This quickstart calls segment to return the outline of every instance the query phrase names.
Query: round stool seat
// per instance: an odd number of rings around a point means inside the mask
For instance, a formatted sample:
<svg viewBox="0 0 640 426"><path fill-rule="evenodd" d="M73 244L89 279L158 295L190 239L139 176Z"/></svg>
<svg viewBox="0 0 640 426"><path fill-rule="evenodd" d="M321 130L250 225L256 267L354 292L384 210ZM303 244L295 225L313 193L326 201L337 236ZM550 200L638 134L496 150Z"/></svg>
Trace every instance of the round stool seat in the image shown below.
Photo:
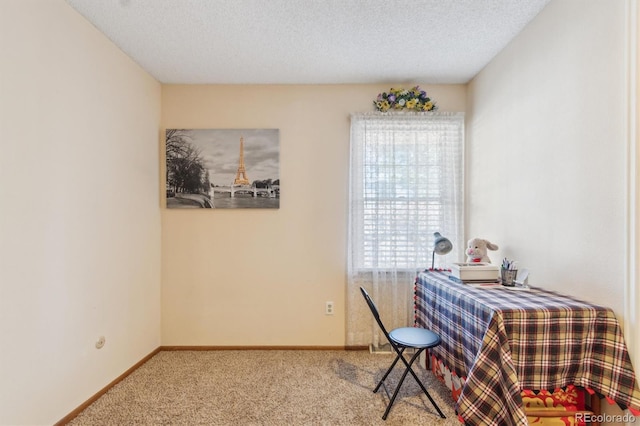
<svg viewBox="0 0 640 426"><path fill-rule="evenodd" d="M398 344L404 346L418 348L430 348L439 345L441 340L437 334L427 329L415 327L403 327L392 330L389 334L389 337Z"/></svg>

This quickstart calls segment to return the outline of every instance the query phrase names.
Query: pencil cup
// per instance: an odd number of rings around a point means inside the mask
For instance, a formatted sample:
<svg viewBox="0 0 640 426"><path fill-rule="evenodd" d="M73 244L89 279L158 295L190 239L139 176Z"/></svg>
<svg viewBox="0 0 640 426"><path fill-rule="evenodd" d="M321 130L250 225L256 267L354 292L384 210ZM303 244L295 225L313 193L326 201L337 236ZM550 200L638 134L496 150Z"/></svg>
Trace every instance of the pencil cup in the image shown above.
<svg viewBox="0 0 640 426"><path fill-rule="evenodd" d="M502 285L509 286L515 286L514 282L518 271L516 270L501 269L501 277Z"/></svg>

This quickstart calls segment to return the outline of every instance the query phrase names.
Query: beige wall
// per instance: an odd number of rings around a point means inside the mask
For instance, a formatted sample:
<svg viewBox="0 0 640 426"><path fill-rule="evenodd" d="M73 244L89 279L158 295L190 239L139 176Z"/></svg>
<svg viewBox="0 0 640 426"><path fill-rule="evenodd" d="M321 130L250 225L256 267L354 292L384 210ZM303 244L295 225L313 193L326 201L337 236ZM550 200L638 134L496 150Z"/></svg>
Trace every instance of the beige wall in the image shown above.
<svg viewBox="0 0 640 426"><path fill-rule="evenodd" d="M629 195L635 198L635 205L631 204L630 214L632 227L630 234L631 240L629 257L630 267L630 286L629 291L625 296L629 302L629 320L625 324L627 328L626 334L634 337L632 350L635 355L632 360L635 366L640 366L640 323L637 319L640 311L640 170L640 49L640 9L636 0L636 13L635 20L631 20L631 40L635 39L635 46L630 46L630 52L635 51L635 73L631 73L631 81L636 87L635 99L631 98L630 105L635 105L635 119L630 122L631 137L635 135L635 145L631 146L630 153L636 157L630 157L631 164L630 185L632 190Z"/></svg>
<svg viewBox="0 0 640 426"><path fill-rule="evenodd" d="M626 223L627 114L625 75L625 2L564 0L551 2L531 24L474 79L469 87L467 171L467 215L469 236L487 237L502 247L494 258L510 257L521 262L521 266L531 268L531 283L576 295L613 308L620 317L624 314Z"/></svg>
<svg viewBox="0 0 640 426"><path fill-rule="evenodd" d="M0 147L0 417L1 425L46 425L59 420L160 345L160 224L157 150L160 109L160 85L61 0L1 0L0 5ZM94 346L100 335L106 336L106 345L99 351Z"/></svg>
<svg viewBox="0 0 640 426"><path fill-rule="evenodd" d="M164 85L162 99L162 128L280 128L280 173L282 194L280 210L162 210L162 341L164 345L194 345L343 346L345 342L345 310L346 246L350 112L372 111L372 102L379 92L390 89L390 85L266 86L198 86ZM464 111L466 98L464 85L424 86L444 111ZM334 301L336 312L334 316L325 316L325 301Z"/></svg>

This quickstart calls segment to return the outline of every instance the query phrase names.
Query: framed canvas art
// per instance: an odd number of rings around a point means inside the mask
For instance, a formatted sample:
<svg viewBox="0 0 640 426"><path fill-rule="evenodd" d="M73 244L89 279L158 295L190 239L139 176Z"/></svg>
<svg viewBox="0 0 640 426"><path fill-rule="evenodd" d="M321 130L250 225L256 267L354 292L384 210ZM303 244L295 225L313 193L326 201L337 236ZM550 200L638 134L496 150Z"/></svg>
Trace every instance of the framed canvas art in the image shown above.
<svg viewBox="0 0 640 426"><path fill-rule="evenodd" d="M209 208L219 209L250 208L279 208L280 200L279 155L279 129L166 129L166 207L172 209Z"/></svg>

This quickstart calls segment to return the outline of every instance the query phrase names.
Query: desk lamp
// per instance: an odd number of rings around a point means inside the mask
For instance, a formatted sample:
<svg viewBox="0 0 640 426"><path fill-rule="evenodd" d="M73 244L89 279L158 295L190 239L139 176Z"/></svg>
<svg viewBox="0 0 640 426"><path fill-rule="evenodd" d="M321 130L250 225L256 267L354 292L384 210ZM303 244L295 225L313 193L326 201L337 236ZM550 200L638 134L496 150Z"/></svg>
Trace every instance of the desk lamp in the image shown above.
<svg viewBox="0 0 640 426"><path fill-rule="evenodd" d="M432 257L432 264L431 269L433 270L434 268L435 254L442 255L449 253L452 249L452 244L450 240L442 236L439 232L435 232L434 235L435 239L433 252Z"/></svg>

